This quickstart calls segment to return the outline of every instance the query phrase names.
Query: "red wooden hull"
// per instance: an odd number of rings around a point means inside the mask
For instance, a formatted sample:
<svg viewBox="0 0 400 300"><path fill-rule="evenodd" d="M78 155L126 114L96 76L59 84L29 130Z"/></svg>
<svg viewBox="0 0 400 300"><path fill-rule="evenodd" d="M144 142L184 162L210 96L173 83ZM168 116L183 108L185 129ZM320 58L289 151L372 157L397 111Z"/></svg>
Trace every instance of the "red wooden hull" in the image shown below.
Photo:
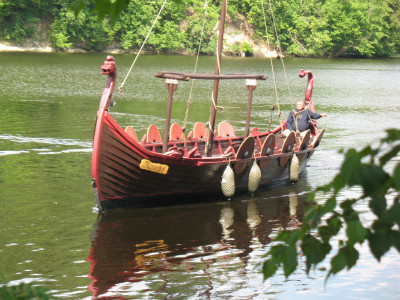
<svg viewBox="0 0 400 300"><path fill-rule="evenodd" d="M307 141L306 145L301 146L302 151L294 151L299 145L293 145L295 139L293 135L291 147L286 147L280 135L280 127L275 128L276 146L274 151L266 151L262 146L270 132L262 133L258 131L251 131L254 138L250 138L250 142L243 137L217 137L213 139L212 155L208 157L204 152L204 141L193 139L186 141L171 141L166 145L150 143L146 144L140 143L121 128L108 112L116 77L116 70L114 60L110 57L102 68L104 74L108 74L108 80L101 99L96 122L93 145L92 168L92 184L99 209L104 210L133 206L143 206L156 205L200 198L202 200L224 196L221 184L223 174L229 163L234 171L235 194L244 193L249 193L249 175L252 164L255 160L260 167L261 173L259 188L263 188L275 185L291 178L290 168L294 155L298 160L298 166L295 172L300 173L305 169L308 160L313 153L317 144L312 145ZM239 147L246 146L251 146L245 155L241 155ZM161 151L165 146L172 147L180 151ZM229 152L233 153L229 159L225 154Z"/></svg>
<svg viewBox="0 0 400 300"><path fill-rule="evenodd" d="M107 111L96 129L100 126L101 131L97 133L98 141L94 143L93 166L93 184L98 204L102 210L121 207L153 205L199 197L223 197L221 186L222 175L228 164L227 157L197 158L175 157L152 152L148 150L128 136L125 132L115 121ZM243 172L235 172L235 181L236 193L248 192L249 171L255 158L260 166L262 161L269 161L268 165L265 169L261 168L260 188L271 186L283 181L289 181L289 173L290 159L294 154L290 152L268 156L243 159L231 159L231 165L234 170L236 163L247 164ZM155 164L167 165L169 169L165 175L140 168L141 161L145 159ZM302 157L299 166L299 172L303 171L314 149L308 149L297 153L298 157ZM281 159L288 161L282 166Z"/></svg>

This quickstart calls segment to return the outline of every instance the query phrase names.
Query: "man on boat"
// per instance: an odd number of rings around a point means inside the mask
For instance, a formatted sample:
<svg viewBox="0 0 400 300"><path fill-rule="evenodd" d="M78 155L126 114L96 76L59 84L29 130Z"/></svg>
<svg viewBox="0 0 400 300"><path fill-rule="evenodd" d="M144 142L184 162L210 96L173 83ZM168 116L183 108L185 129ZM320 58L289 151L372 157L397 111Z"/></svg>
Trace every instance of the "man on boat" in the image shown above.
<svg viewBox="0 0 400 300"><path fill-rule="evenodd" d="M305 102L302 100L298 100L296 104L296 109L292 110L289 114L286 125L287 129L283 133L284 136L288 136L291 131L300 132L304 132L309 128L309 124L312 119L318 119L322 117L327 117L327 114L321 114L314 112L309 109L305 108Z"/></svg>

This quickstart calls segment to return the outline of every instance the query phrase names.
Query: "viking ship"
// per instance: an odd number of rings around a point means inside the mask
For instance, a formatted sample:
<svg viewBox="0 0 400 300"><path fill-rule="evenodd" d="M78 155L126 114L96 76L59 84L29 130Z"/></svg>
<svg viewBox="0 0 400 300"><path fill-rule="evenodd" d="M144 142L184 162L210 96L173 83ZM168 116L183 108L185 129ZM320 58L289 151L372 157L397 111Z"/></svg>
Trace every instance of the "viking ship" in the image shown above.
<svg viewBox="0 0 400 300"><path fill-rule="evenodd" d="M92 185L98 206L101 211L118 208L147 206L177 202L181 200L200 199L204 201L211 198L232 197L236 194L245 193L254 193L257 189L266 188L285 182L295 182L300 174L305 170L308 161L321 141L324 130L319 131L315 122L310 124L310 129L301 136L293 132L286 136L282 134L286 127L284 121L274 129L263 132L258 128L250 128L253 93L258 80L266 80L267 76L263 74L250 75L242 74L225 75L220 73L226 10L226 0L222 4L215 70L214 74L185 73L165 71L158 72L155 76L166 80L168 95L165 124L162 136L158 127L149 123L147 133L139 140L133 126L129 126L124 129L116 122L110 113L110 108L117 75L116 62L112 56L108 56L101 69L108 78L100 100L94 132L92 163ZM171 112L174 92L179 81L195 80L212 80L214 84L210 117L207 123L197 122L187 137L178 123L171 124ZM215 125L219 83L222 80L245 80L248 91L246 121L243 135L237 136L234 128L227 120ZM308 76L305 100L308 108L314 112L314 105L311 95L313 87L313 76L310 70L301 70L299 76Z"/></svg>

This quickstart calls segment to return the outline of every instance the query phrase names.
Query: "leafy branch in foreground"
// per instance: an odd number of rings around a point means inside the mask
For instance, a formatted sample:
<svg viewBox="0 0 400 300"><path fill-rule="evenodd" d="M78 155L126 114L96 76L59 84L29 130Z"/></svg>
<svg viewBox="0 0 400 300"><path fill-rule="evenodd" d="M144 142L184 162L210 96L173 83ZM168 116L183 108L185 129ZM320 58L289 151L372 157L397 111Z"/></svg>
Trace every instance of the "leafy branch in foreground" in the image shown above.
<svg viewBox="0 0 400 300"><path fill-rule="evenodd" d="M327 273L326 279L344 269L350 269L358 262L359 254L355 246L368 241L370 249L374 257L379 261L383 255L394 246L400 253L400 204L399 200L400 184L400 130L390 128L387 132L387 137L383 138L377 148L368 146L360 150L350 149L346 152L339 174L328 184L318 188L308 196L308 201L314 200L317 193L324 193L328 195L328 199L324 204L311 207L307 213L300 228L292 231L285 230L278 234L273 245L267 254L267 259L263 265L264 278L268 278L274 275L278 268L282 266L286 278L298 268L298 246L306 260L306 270L307 274L326 258L329 253L336 251L330 261L330 268ZM359 203L368 203L370 212L375 218L369 224L363 224L360 220L360 213L356 209ZM338 202L339 192L352 187L361 187L361 196L355 199L346 199ZM331 242L333 237L339 238L338 246L333 248ZM338 237L340 232L340 237L345 236L345 240Z"/></svg>
<svg viewBox="0 0 400 300"><path fill-rule="evenodd" d="M7 281L4 275L0 274L3 281L7 283L3 284L0 284L0 299L9 300L22 300L26 299L51 300L56 298L50 294L46 288L38 286L34 282L28 283L23 283L23 282L18 285L10 285Z"/></svg>

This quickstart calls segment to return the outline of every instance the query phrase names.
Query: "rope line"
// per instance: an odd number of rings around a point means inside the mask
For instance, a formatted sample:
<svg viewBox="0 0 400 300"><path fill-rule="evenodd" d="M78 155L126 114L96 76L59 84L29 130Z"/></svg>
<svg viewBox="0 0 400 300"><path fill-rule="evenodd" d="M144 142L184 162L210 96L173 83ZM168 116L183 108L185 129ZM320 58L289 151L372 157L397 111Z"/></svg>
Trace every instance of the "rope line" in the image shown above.
<svg viewBox="0 0 400 300"><path fill-rule="evenodd" d="M208 0L205 1L204 10L205 10L204 14L204 18L199 44L197 52L196 60L195 64L194 73L195 75L197 72L198 62L202 43L204 34L204 30L207 19L208 11ZM185 114L183 128L184 131L186 128L189 111L190 106L191 108L191 103L192 95L194 84L195 79L191 81L191 85L188 102L187 103L187 108Z"/></svg>
<svg viewBox="0 0 400 300"><path fill-rule="evenodd" d="M266 35L267 41L268 49L271 49L270 44L269 38L267 25L266 16L264 5L264 1L262 0L261 1L262 9L263 13L264 23Z"/></svg>
<svg viewBox="0 0 400 300"><path fill-rule="evenodd" d="M218 74L221 74L221 67L220 58L218 54L219 47L217 43L216 54L216 60L218 72ZM215 101L213 93L212 94L212 100L215 110L220 109L221 109L223 113L224 109L222 106L217 106L217 105ZM208 130L209 136L212 134L211 121L211 113L210 116L208 123L209 125L207 126ZM211 144L207 140L206 147L207 149L211 149ZM225 19L226 17L227 11L223 17ZM223 21L222 20L222 16L221 14L221 18L219 22ZM215 117L217 112L217 110L215 113ZM215 118L214 120L214 126L215 124ZM223 48L223 44L221 47ZM222 53L222 48L221 51Z"/></svg>
<svg viewBox="0 0 400 300"><path fill-rule="evenodd" d="M218 106L215 101L213 93L211 93L212 102L214 106L215 109L217 109L215 110L220 109L223 114L224 111L224 107L222 106Z"/></svg>
<svg viewBox="0 0 400 300"><path fill-rule="evenodd" d="M272 5L270 0L268 0L269 6L269 8L273 24L274 32L275 37L277 42L278 48L280 52L281 54L282 52L281 44L280 42L276 27L275 19L274 18L274 14L272 9Z"/></svg>
<svg viewBox="0 0 400 300"><path fill-rule="evenodd" d="M277 30L276 24L273 11L272 5L270 0L268 0L270 13L271 15L273 25L274 35L276 39L279 52L279 53L283 53L281 44ZM282 68L283 66L285 80L289 96L289 100L293 109L294 108L293 103L291 91L289 82L287 74L288 73L284 62L283 56L281 57L280 57L282 64Z"/></svg>
<svg viewBox="0 0 400 300"><path fill-rule="evenodd" d="M262 9L263 13L264 22L265 30L267 41L268 48L269 50L271 49L269 37L268 33L268 29L267 25L266 16L264 5L264 0L261 0ZM272 106L272 108L270 111L270 116L268 124L268 130L271 130L272 119L273 115L274 106ZM272 59L270 56L269 60L270 58L271 65L272 63ZM276 86L275 89L276 91Z"/></svg>
<svg viewBox="0 0 400 300"><path fill-rule="evenodd" d="M118 97L122 90L128 77L130 74L143 48L147 41L147 40L151 33L160 15L164 8L167 1L168 0L164 0L164 1L155 19L154 20L152 25L150 29L147 34L147 35L140 48L129 70L122 83L118 89L118 92L116 97Z"/></svg>
<svg viewBox="0 0 400 300"><path fill-rule="evenodd" d="M283 122L282 115L280 107L279 95L278 94L276 79L273 62L272 57L270 57L271 70L272 72L274 89L276 101L276 103L278 107L278 114L281 123ZM268 28L266 19L266 15L263 0L261 0L263 14L264 20L264 24L266 32L267 42L268 48L271 49L268 33ZM269 128L270 130L270 125L272 122L272 111L275 109L271 109L270 113ZM269 2L270 12L272 16L273 21L274 23L274 21L271 4L269 0Z"/></svg>
<svg viewBox="0 0 400 300"><path fill-rule="evenodd" d="M281 60L284 72L285 81L287 88L289 96L289 101L292 107L292 109L294 108L293 104L294 102L293 100L290 86L294 84L292 82L290 85L289 81L288 76L287 77L288 72L285 65L283 58L281 58Z"/></svg>

